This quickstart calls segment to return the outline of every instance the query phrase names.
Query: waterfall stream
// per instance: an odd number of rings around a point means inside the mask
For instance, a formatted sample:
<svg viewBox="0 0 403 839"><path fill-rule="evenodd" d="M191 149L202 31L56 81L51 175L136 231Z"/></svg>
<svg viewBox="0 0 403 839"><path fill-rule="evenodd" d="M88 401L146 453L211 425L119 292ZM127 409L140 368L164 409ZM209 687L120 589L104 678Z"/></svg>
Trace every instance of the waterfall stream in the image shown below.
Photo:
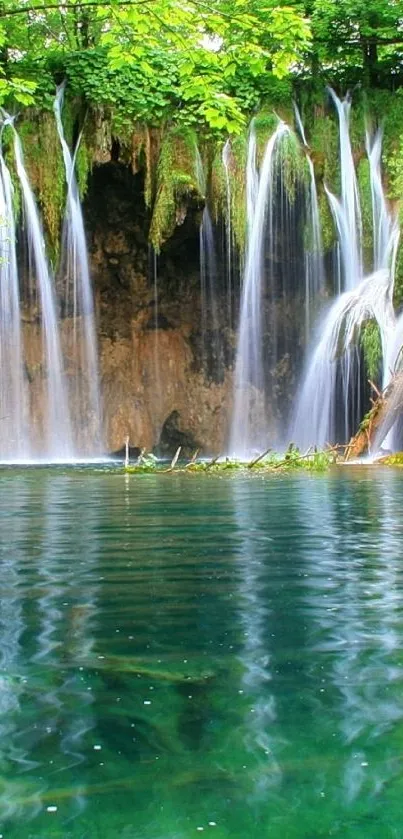
<svg viewBox="0 0 403 839"><path fill-rule="evenodd" d="M218 279L217 258L215 246L213 226L209 210L206 204L203 213L200 228L200 271L201 305L202 360L205 371L221 381L223 374L222 343L220 337L220 328L217 303L218 299Z"/></svg>
<svg viewBox="0 0 403 839"><path fill-rule="evenodd" d="M267 424L262 396L264 389L261 307L263 284L263 240L265 234L271 243L273 240L273 195L277 145L290 130L284 122L280 121L278 126L267 144L264 156L257 188L255 169L256 149L256 139L254 130L250 132L247 166L247 187L248 237L245 272L243 283L235 376L234 407L229 451L239 457L244 457L256 448L267 447Z"/></svg>
<svg viewBox="0 0 403 839"><path fill-rule="evenodd" d="M8 459L13 457L20 459L30 457L30 442L27 425L28 397L23 362L23 349L20 316L19 281L16 252L16 235L13 208L13 189L10 174L0 151L0 250L1 254L0 265L0 366L1 372L0 389L1 445L1 458Z"/></svg>
<svg viewBox="0 0 403 839"><path fill-rule="evenodd" d="M9 170L1 152L0 161L0 243L1 251L0 274L0 359L1 366L0 409L2 420L0 457L5 460L27 460L39 458L51 461L62 461L101 454L102 447L100 424L101 418L98 379L97 351L94 321L94 309L81 205L74 170L75 162L65 141L61 117L64 85L57 90L54 108L65 168L67 191L60 274L65 287L64 314L68 316L61 320L54 276L48 259L44 234L36 200L25 164L22 145L12 117L4 113L2 130L7 126L12 135L16 174L20 186L23 215L23 223L19 229L19 245L26 238L29 275L29 304L25 289L20 290L16 244L17 235L14 214L13 188ZM40 372L35 390L39 404L31 404L30 365ZM29 332L28 344L24 345L23 320ZM32 342L37 349L37 356L31 353Z"/></svg>
<svg viewBox="0 0 403 839"><path fill-rule="evenodd" d="M94 319L94 304L89 271L87 250L81 204L75 172L75 160L72 156L64 135L62 112L65 84L58 88L54 104L54 110L59 138L62 147L67 187L66 211L64 223L61 268L62 276L65 282L67 312L73 316L73 339L72 354L77 368L75 373L73 387L74 394L75 422L79 440L85 435L85 453L94 455L99 454L102 449L102 442L100 425L101 419L97 346ZM79 443L74 447L77 452Z"/></svg>
<svg viewBox="0 0 403 839"><path fill-rule="evenodd" d="M280 118L262 153L262 128L257 119L251 121L245 158L244 203L246 242L240 305L237 311L237 272L243 260L236 243L239 233L237 161L229 139L222 149L222 225L212 200L208 158L196 149L195 166L198 191L204 199L199 231L200 267L200 366L208 387L229 383L234 324L238 323L229 453L241 459L291 440L302 448L347 442L369 407L368 365L363 340L368 325L375 330L380 349L378 385L386 387L401 364L403 313L396 318L392 298L400 228L386 198L382 180L382 128L366 132L365 145L371 203L370 212L363 212L350 133L351 98L339 99L331 89L328 94L338 122L340 193L317 180L315 155L309 145L301 116L295 106L295 121L302 143ZM3 113L2 124L13 137L6 154L14 154L15 166L10 166L20 187L23 218L16 226L14 190L7 157L0 151L0 368L0 416L2 424L0 459L11 461L38 458L60 461L100 455L103 447L95 313L82 211L75 169L80 137L73 154L65 138L62 117L64 88L61 84L54 99L54 114L64 162L66 197L60 264L55 278L49 259L40 213L14 119ZM154 383L159 407L162 397L160 326L164 321L162 286L154 253L153 274L154 312ZM402 444L400 428L389 415L378 431L375 447L395 448ZM326 257L322 239L320 201L328 203L338 243ZM20 247L26 243L30 291L22 286ZM368 219L372 212L372 257L368 251ZM292 168L298 155L303 164L297 176ZM402 394L397 394L393 410L400 404ZM330 289L338 291L330 300Z"/></svg>
<svg viewBox="0 0 403 839"><path fill-rule="evenodd" d="M14 137L14 147L16 167L21 187L24 210L30 262L35 275L40 306L44 349L46 392L46 411L44 419L45 449L40 454L50 459L71 459L74 455L68 393L63 363L54 285L46 255L44 237L37 207L25 167L21 143L17 132L13 125Z"/></svg>
<svg viewBox="0 0 403 839"><path fill-rule="evenodd" d="M359 343L361 329L369 321L375 321L378 325L385 370L389 363L391 340L395 330L395 319L393 306L394 259L398 238L398 228L387 207L382 185L380 168L381 152L381 132L377 133L372 141L367 137L367 152L369 160L373 215L374 243L373 274L364 278L361 248L362 230L360 201L349 133L350 98L341 102L331 90L331 96L337 110L339 122L341 193L340 200L326 188L338 235L342 267L342 290L317 328L317 336L308 363L289 432L290 438L303 448L312 445L323 446L331 442L346 442L358 427L363 415L362 389L365 381Z"/></svg>

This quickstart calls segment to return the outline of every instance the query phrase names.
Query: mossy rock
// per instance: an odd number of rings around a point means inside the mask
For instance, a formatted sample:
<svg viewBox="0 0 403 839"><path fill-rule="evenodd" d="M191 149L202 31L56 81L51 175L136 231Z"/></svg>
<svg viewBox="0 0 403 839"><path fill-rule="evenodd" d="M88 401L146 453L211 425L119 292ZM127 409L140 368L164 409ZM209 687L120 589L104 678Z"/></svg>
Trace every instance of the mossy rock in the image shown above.
<svg viewBox="0 0 403 839"><path fill-rule="evenodd" d="M157 175L157 191L153 209L149 235L149 239L157 253L161 246L172 234L177 224L182 222L189 203L198 199L201 203L205 197L201 195L197 169L197 148L196 135L192 130L173 128L167 132L162 142Z"/></svg>

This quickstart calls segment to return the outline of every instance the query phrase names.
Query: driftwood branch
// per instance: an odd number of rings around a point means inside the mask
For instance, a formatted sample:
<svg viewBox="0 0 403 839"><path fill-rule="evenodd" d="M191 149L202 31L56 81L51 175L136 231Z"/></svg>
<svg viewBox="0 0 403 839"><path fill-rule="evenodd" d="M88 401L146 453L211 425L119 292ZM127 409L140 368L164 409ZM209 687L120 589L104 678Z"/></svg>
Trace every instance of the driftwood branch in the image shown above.
<svg viewBox="0 0 403 839"><path fill-rule="evenodd" d="M247 468L250 469L252 468L266 456L272 449L270 446L268 449L259 455L259 456L249 463Z"/></svg>
<svg viewBox="0 0 403 839"><path fill-rule="evenodd" d="M217 463L221 456L219 453L217 456L206 465L206 470L210 469L211 467Z"/></svg>
<svg viewBox="0 0 403 839"><path fill-rule="evenodd" d="M193 465L197 460L198 456L200 452L200 449L197 449L190 460L185 466L185 470L186 469Z"/></svg>

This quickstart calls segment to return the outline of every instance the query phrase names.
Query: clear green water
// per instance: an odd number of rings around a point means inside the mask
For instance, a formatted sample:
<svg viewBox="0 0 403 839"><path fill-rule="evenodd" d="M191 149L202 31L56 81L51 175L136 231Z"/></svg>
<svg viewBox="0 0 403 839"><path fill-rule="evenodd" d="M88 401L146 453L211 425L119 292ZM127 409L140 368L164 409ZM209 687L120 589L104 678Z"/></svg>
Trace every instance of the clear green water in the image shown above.
<svg viewBox="0 0 403 839"><path fill-rule="evenodd" d="M403 836L403 480L399 472L346 469L326 476L244 477L124 475L92 470L5 469L0 472L0 834L6 839L186 839L200 835L229 839L350 837L366 839Z"/></svg>

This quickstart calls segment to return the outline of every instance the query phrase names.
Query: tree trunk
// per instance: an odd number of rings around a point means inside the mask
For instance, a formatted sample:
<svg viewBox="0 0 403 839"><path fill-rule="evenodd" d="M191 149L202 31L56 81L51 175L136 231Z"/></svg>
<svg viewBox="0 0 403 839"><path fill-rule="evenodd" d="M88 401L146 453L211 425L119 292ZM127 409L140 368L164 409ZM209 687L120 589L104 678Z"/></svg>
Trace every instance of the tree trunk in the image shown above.
<svg viewBox="0 0 403 839"><path fill-rule="evenodd" d="M390 384L373 402L373 406L361 423L360 427L354 437L352 437L345 453L345 460L352 460L367 455L373 451L379 431L384 439L396 421L402 416L403 404L403 372L395 376ZM378 440L377 445L382 441Z"/></svg>

